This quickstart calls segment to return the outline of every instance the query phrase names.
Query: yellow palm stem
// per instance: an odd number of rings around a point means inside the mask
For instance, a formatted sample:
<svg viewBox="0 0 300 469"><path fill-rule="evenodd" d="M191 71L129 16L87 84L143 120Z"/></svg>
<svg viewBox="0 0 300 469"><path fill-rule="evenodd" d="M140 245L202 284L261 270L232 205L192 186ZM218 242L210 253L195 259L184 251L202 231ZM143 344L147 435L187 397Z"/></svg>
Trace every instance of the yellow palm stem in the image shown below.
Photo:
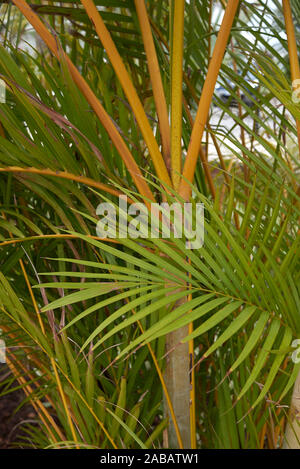
<svg viewBox="0 0 300 469"><path fill-rule="evenodd" d="M296 39L291 8L289 0L283 0L282 5L283 3L283 10L284 14L287 37L288 43L288 48L290 65L292 82L297 84L293 85L294 89L298 89L300 85L295 81L300 79L300 71ZM300 152L300 122L297 118L296 122L299 150Z"/></svg>
<svg viewBox="0 0 300 469"><path fill-rule="evenodd" d="M229 0L225 12L214 49L201 95L189 145L186 159L183 171L183 178L180 187L180 193L183 198L188 199L191 193L191 188L187 181L191 182L193 181L197 160L201 145L202 138L210 107L217 79L233 23L239 3L239 0Z"/></svg>
<svg viewBox="0 0 300 469"><path fill-rule="evenodd" d="M88 186L93 187L111 194L117 196L121 195L122 193L106 184L102 183L90 178L84 176L80 176L64 171L57 171L46 168L47 169L43 169L32 167L26 168L14 166L10 166L8 167L0 168L0 172L17 173L22 173L39 174L37 175L56 177L78 182L84 184Z"/></svg>
<svg viewBox="0 0 300 469"><path fill-rule="evenodd" d="M105 49L110 61L121 84L125 94L134 113L153 162L158 178L164 183L171 186L171 181L166 166L150 125L144 109L133 85L132 81L112 39L110 34L103 21L100 14L92 0L81 0L82 3L91 21L94 25L99 38Z"/></svg>
<svg viewBox="0 0 300 469"><path fill-rule="evenodd" d="M181 166L182 150L181 146L182 132L182 88L183 66L183 52L184 30L184 0L176 0L174 3L174 13L172 45L171 90L171 151L172 173L172 180L175 190L179 187L181 171Z"/></svg>
<svg viewBox="0 0 300 469"><path fill-rule="evenodd" d="M171 145L170 128L167 105L158 61L150 24L145 3L144 0L135 0L135 5L138 17L145 50L147 58L147 62L152 86L155 104L159 123L163 155L167 169L170 169L170 161Z"/></svg>

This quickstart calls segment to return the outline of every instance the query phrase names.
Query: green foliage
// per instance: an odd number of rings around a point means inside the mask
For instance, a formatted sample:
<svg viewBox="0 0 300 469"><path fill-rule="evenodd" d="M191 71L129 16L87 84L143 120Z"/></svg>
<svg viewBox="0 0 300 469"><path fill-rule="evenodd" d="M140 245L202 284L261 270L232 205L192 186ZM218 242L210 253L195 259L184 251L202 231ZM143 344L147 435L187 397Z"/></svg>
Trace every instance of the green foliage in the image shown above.
<svg viewBox="0 0 300 469"><path fill-rule="evenodd" d="M194 339L195 359L197 443L200 448L252 448L280 446L285 410L299 367L291 362L291 342L300 335L299 220L299 157L295 119L300 119L299 106L291 100L291 80L286 62L287 48L282 17L261 0L258 7L243 1L218 79L231 97L224 103L216 93L204 145L208 150L209 166L217 193L213 199L200 158L193 187L193 201L205 204L205 242L201 250L186 250L184 239L172 238L170 244L161 239L138 240L122 239L117 244L95 240L96 208L102 198L116 202L116 195L91 188L83 177L140 200L128 170L105 130L71 78L66 63L57 61L39 40L25 46L27 25L12 5L1 4L5 16L0 31L0 77L7 84L7 103L0 105L0 168L19 167L0 173L0 266L0 323L15 376L36 409L42 426L28 426L24 445L33 441L38 447L123 448L161 447L168 422L164 412L160 371L164 369L165 337L193 321L194 329L185 340ZM35 1L35 10L49 22L64 49L93 90L116 125L158 200L179 201L179 195L162 190L130 106L83 8L76 0L45 5ZM212 1L191 0L186 8L184 70L183 154L184 158L192 129L187 110L194 118L216 35L220 7ZM133 1L95 1L127 67L157 138L161 139L140 29ZM168 106L169 102L169 51L170 21L169 1L147 1ZM217 160L218 150L206 145L211 133L217 141L224 163ZM230 118L230 129L222 124ZM297 4L294 13L300 19ZM181 302L190 293L190 301ZM229 105L234 99L237 109Z"/></svg>

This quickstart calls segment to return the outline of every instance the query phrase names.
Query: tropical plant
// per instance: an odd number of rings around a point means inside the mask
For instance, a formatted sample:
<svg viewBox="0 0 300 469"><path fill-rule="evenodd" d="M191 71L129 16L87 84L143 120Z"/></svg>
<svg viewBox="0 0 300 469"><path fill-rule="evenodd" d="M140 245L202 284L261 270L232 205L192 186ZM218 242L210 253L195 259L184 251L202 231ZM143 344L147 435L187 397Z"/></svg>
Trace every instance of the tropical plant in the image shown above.
<svg viewBox="0 0 300 469"><path fill-rule="evenodd" d="M44 448L276 448L282 445L299 447L297 384L289 413L292 392L300 365L291 359L294 341L300 334L299 221L299 186L300 113L298 99L300 73L297 53L299 8L288 0L274 1L153 0L77 0L27 3L23 0L1 3L2 14L0 57L0 77L6 85L6 104L0 104L1 273L0 278L0 324L7 347L7 363L12 373L2 385L2 395L11 391L15 379L36 411L38 424L26 426L27 436L21 444ZM158 238L98 238L96 231L98 203L105 200L117 205L119 195L127 196L129 205L135 202L203 203L205 220L203 247L193 250L171 232L169 240ZM226 92L226 100L217 92L220 87Z"/></svg>

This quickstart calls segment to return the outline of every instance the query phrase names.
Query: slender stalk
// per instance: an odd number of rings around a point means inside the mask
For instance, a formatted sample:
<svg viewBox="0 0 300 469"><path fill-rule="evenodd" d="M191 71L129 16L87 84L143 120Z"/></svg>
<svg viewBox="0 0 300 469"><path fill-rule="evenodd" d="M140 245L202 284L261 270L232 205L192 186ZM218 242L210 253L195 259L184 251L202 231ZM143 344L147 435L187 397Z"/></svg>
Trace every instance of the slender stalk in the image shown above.
<svg viewBox="0 0 300 469"><path fill-rule="evenodd" d="M290 62L291 71L292 79L300 78L300 72L296 40L291 8L289 0L283 0L282 2L285 21L286 30L288 42L288 47Z"/></svg>
<svg viewBox="0 0 300 469"><path fill-rule="evenodd" d="M32 167L26 168L14 166L10 166L8 167L0 168L0 172L17 173L22 173L39 174L39 175L55 177L66 179L84 184L88 186L93 187L111 194L117 196L122 195L122 192L116 190L106 184L101 183L93 179L84 176L80 176L64 171L56 171L49 169L43 169Z"/></svg>
<svg viewBox="0 0 300 469"><path fill-rule="evenodd" d="M22 238L17 238L3 241L0 243L0 247L18 243L23 243L29 241L33 241L37 240L37 241L45 239L77 239L78 237L77 235L59 234L52 234L50 235L43 235L33 236ZM120 242L118 240L111 238L100 238L96 236L86 235L86 236L99 241L106 242L110 242L119 244Z"/></svg>
<svg viewBox="0 0 300 469"><path fill-rule="evenodd" d="M81 0L82 3L91 21L94 25L99 38L104 47L114 69L121 84L125 94L134 113L153 162L158 178L164 183L171 186L171 181L164 161L162 155L159 150L158 145L141 102L133 85L132 81L112 39L110 34L103 21L100 14L92 0Z"/></svg>
<svg viewBox="0 0 300 469"><path fill-rule="evenodd" d="M184 0L176 0L174 3L174 16L173 25L172 44L171 91L171 150L172 172L172 181L176 191L180 183L182 151L181 145L182 133L182 88L183 66L183 53L184 31Z"/></svg>
<svg viewBox="0 0 300 469"><path fill-rule="evenodd" d="M60 47L55 36L51 34L36 14L26 2L25 0L13 0L14 3L24 15L58 60L66 63L73 79L81 91L108 133L112 141L124 162L138 189L141 194L148 199L153 200L153 195L140 170L127 146L121 136L112 120L92 90L66 54Z"/></svg>
<svg viewBox="0 0 300 469"><path fill-rule="evenodd" d="M194 125L183 170L183 178L180 187L180 195L187 200L191 192L191 188L187 181L192 182L194 177L197 159L199 154L203 134L208 115L215 86L227 44L233 23L240 0L228 0L228 2L214 49L202 91Z"/></svg>
<svg viewBox="0 0 300 469"><path fill-rule="evenodd" d="M294 84L295 80L300 80L300 71L298 55L296 39L291 8L289 0L283 0L282 2L287 36L288 44L289 57L292 81ZM296 122L298 141L299 151L300 153L300 122L297 118ZM298 84L293 87L298 89L300 84Z"/></svg>
<svg viewBox="0 0 300 469"><path fill-rule="evenodd" d="M162 150L165 163L168 170L170 169L171 140L170 133L170 128L167 105L157 56L152 33L146 7L144 0L135 0L135 5L138 17L144 45L147 58L147 62L152 86L155 104L159 123L162 146Z"/></svg>
<svg viewBox="0 0 300 469"><path fill-rule="evenodd" d="M207 160L207 159L200 145L199 156L202 163L204 172L213 198L215 198L215 189L210 169ZM183 70L183 78L194 100L197 101L197 98L195 90L187 76ZM157 35L159 39L166 49L169 50L169 46L162 35L160 31L152 21L151 26ZM183 97L183 104L192 127L193 127L194 121L192 117L184 96Z"/></svg>

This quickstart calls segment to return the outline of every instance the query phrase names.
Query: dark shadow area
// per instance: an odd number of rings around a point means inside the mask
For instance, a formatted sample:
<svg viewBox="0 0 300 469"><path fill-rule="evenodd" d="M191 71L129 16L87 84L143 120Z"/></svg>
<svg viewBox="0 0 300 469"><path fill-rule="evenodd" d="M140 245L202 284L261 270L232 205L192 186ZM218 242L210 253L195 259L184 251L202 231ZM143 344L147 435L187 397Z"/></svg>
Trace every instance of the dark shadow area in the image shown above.
<svg viewBox="0 0 300 469"><path fill-rule="evenodd" d="M16 442L18 447L23 448L21 437L24 436L23 425L24 423L29 422L33 423L36 418L35 410L29 405L25 405L18 408L24 398L24 392L20 389L13 391L9 394L1 395L7 387L3 384L10 376L10 372L7 366L0 364L0 449L7 449L16 448ZM10 388L12 389L18 385L15 381L14 383L10 384Z"/></svg>

